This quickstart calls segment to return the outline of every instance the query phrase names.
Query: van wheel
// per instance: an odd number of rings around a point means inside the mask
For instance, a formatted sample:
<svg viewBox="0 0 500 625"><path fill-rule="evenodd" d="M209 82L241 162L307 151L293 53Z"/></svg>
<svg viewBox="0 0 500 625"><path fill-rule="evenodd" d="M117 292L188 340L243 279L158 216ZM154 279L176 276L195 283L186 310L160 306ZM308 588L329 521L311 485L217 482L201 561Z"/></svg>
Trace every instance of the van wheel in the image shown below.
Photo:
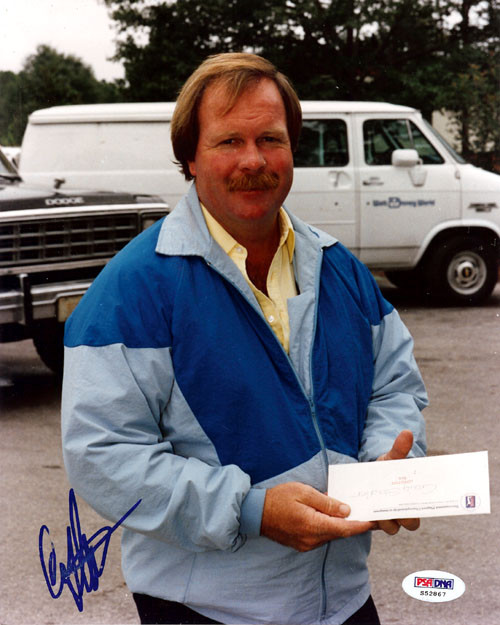
<svg viewBox="0 0 500 625"><path fill-rule="evenodd" d="M50 319L49 321L37 322L33 330L33 341L38 354L46 366L59 376L62 376L63 371L64 349L63 341L64 335L64 324Z"/></svg>
<svg viewBox="0 0 500 625"><path fill-rule="evenodd" d="M409 270L402 270L388 271L384 272L388 280L395 286L401 289L412 290L416 290L420 288L422 284L422 273L419 267Z"/></svg>
<svg viewBox="0 0 500 625"><path fill-rule="evenodd" d="M462 305L478 305L487 299L495 287L498 277L498 263L496 254L493 248L479 238L473 237L457 237L442 243L427 264L427 280L431 295L439 299L450 303Z"/></svg>

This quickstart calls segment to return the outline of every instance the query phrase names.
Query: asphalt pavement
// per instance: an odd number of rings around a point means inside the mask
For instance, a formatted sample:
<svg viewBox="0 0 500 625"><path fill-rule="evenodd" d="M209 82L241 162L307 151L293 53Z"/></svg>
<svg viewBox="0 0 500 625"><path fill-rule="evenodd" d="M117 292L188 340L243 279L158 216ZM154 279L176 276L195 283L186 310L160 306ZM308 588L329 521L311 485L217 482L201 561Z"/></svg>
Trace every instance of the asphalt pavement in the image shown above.
<svg viewBox="0 0 500 625"><path fill-rule="evenodd" d="M383 625L500 625L500 599L497 585L500 581L499 495L500 473L500 366L500 282L487 305L475 308L436 307L393 289L382 278L380 282L386 296L395 304L414 337L416 358L425 379L431 403L425 411L430 455L489 450L492 514L472 517L443 517L423 520L421 528L413 533L402 530L394 537L375 531L369 563L372 576L373 594ZM90 576L96 590L84 592L51 582L52 543L55 551L54 561L66 563L67 545L66 531L69 524L69 486L62 463L59 416L60 385L55 376L40 362L30 341L0 346L0 483L1 487L0 530L0 625L133 624L139 623L131 596L123 581L120 568L120 530L108 534L109 550L102 574ZM408 597L400 587L404 578L414 572L427 569L440 570L459 576L465 582L466 592L458 599L445 603L427 603ZM108 524L77 497L76 502L82 531L88 537ZM40 559L39 540L42 525L42 554ZM40 564L46 562L46 579Z"/></svg>
<svg viewBox="0 0 500 625"><path fill-rule="evenodd" d="M415 355L427 387L430 403L424 412L427 427L428 455L435 455L488 450L492 514L472 517L462 516L423 519L419 531L412 533L402 530L394 538L376 531L369 561L374 597L383 625L500 625L500 597L497 590L500 579L500 513L499 509L500 459L500 283L498 283L493 296L485 306L475 308L431 307L389 288L383 289L386 296L397 308L415 340ZM413 599L402 591L401 582L410 573L428 569L448 572L458 576L465 582L466 591L459 599L445 603L428 603Z"/></svg>

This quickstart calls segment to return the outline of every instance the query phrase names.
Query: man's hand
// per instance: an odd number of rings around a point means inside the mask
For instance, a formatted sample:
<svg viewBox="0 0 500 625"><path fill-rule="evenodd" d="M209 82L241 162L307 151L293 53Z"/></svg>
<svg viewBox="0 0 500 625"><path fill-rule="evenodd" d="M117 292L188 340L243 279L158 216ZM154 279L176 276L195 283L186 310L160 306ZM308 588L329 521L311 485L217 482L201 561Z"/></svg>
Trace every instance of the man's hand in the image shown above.
<svg viewBox="0 0 500 625"><path fill-rule="evenodd" d="M337 538L343 538L362 533L377 528L377 524L372 522L349 521L344 519L350 512L349 506L325 495L310 486L295 482L290 482L275 486L267 490L264 506L261 527L261 534L283 545L290 546L299 551L309 551L325 543Z"/></svg>
<svg viewBox="0 0 500 625"><path fill-rule="evenodd" d="M411 431L407 430L403 430L395 440L391 450L378 458L377 461L405 459L410 451L413 444L413 435ZM418 529L420 525L420 519L398 519L377 521L377 529L381 529L391 535L396 534L402 526L408 530L413 531Z"/></svg>

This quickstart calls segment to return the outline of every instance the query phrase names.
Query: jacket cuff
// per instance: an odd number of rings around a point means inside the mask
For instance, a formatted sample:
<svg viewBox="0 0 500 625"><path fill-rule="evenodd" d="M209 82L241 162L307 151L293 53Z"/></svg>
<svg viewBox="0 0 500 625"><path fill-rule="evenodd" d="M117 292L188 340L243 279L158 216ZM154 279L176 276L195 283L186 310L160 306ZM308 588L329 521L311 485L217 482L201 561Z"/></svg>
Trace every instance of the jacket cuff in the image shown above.
<svg viewBox="0 0 500 625"><path fill-rule="evenodd" d="M261 525L264 502L266 494L266 489L251 488L248 492L242 503L240 510L240 533L248 536L249 537L256 537L260 536Z"/></svg>

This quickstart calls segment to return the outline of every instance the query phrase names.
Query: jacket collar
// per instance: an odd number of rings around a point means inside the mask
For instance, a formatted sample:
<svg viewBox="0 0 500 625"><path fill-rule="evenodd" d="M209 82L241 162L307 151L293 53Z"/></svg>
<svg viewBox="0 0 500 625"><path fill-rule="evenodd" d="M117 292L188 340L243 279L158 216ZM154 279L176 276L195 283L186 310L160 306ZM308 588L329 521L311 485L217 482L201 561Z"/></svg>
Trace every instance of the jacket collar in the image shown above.
<svg viewBox="0 0 500 625"><path fill-rule="evenodd" d="M175 208L163 222L157 241L156 252L163 255L174 256L198 256L202 257L217 270L232 279L244 292L253 296L250 288L235 265L211 236L204 219L194 182L188 192L179 202ZM322 249L335 244L338 240L328 234L309 225L287 211L292 223L295 234L295 246L294 263L297 282L301 291L311 286L314 281L315 267Z"/></svg>
<svg viewBox="0 0 500 625"><path fill-rule="evenodd" d="M164 222L157 241L156 251L161 254L168 255L199 255L205 257L209 254L213 241L210 235L204 219L194 183L193 183L188 192L180 201ZM294 232L317 248L329 247L338 241L335 238L307 224L287 211L292 223Z"/></svg>
<svg viewBox="0 0 500 625"><path fill-rule="evenodd" d="M202 214L201 208L196 191L196 186L192 184L187 194L183 196L175 208L163 222L157 241L156 252L164 255L187 256L199 256L206 257L212 244L212 240Z"/></svg>

